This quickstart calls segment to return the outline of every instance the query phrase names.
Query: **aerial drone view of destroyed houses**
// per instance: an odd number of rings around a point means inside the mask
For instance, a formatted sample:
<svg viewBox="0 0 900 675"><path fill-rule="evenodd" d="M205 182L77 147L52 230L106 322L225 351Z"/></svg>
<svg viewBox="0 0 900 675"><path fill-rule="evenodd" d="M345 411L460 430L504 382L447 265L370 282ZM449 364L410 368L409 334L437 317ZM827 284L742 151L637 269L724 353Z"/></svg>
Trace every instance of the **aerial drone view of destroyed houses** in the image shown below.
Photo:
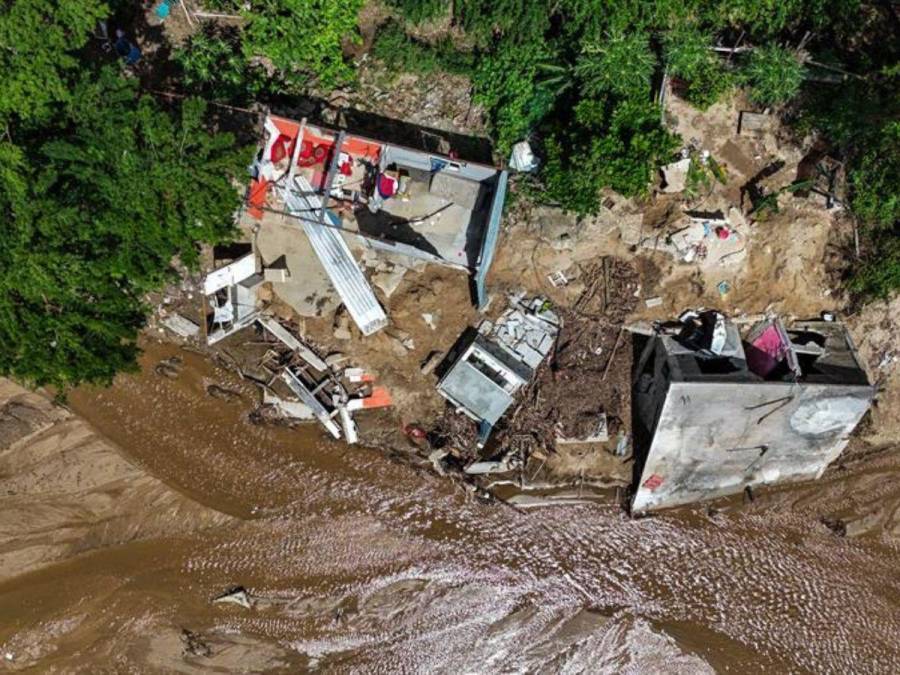
<svg viewBox="0 0 900 675"><path fill-rule="evenodd" d="M715 309L680 307L666 320L634 319L637 304L659 308L661 300L641 290L645 275L623 259L598 255L547 275L537 289L514 262L488 276L498 251L509 177L507 171L446 153L419 150L269 114L264 120L239 221L244 240L216 252L212 270L202 280L206 322L202 327L171 311L162 324L186 339L204 342L260 387L259 417L282 424L319 424L332 438L393 448L406 444L424 464L464 482L477 493L503 498L507 484L520 488L509 500L526 503L520 490L564 485L618 489L633 515L747 491L760 486L818 478L840 453L873 400L874 391L848 331L834 314L784 320L774 313L731 317ZM661 239L635 234L625 221L619 226L622 240L672 256L680 264L715 270L709 252L734 264L745 256L746 221L737 208L716 213L685 212L683 225ZM527 144L519 144L509 166L528 171ZM677 182L680 162L664 169L663 182ZM723 297L731 288L725 280L714 284Z"/></svg>

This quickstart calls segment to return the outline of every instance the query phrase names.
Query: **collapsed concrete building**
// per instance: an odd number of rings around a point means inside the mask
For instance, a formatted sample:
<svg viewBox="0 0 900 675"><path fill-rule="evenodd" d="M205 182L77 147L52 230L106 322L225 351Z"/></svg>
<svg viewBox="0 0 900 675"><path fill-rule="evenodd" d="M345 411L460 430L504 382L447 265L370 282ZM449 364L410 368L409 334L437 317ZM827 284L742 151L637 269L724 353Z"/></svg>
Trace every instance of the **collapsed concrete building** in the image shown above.
<svg viewBox="0 0 900 675"><path fill-rule="evenodd" d="M676 325L665 328L646 343L635 368L633 400L637 483L631 507L638 514L741 492L749 487L818 478L848 443L849 436L871 404L874 393L845 326L829 320L797 321L786 328L778 318L764 319L743 336L735 324L716 312L689 312Z"/></svg>
<svg viewBox="0 0 900 675"><path fill-rule="evenodd" d="M387 327L389 319L382 304L407 270L434 264L460 270L469 277L472 301L479 309L487 306L486 276L495 253L508 176L503 170L451 156L427 152L275 116L265 116L260 147L250 169L252 177L238 221L250 241L230 247L224 256L216 255L215 268L204 280L207 344L213 344L257 323L288 352L268 362L271 372L263 400L295 419L317 419L332 436L356 443L358 436L351 411L391 405L391 397L383 387L353 388L356 368L333 368L263 310L263 285L267 303L274 294L300 316L320 316L344 306L364 337ZM400 266L387 285L378 283L377 274ZM277 396L270 388L285 385ZM372 285L383 290L379 298ZM190 333L189 325L178 329Z"/></svg>
<svg viewBox="0 0 900 675"><path fill-rule="evenodd" d="M448 355L436 390L459 412L468 416L479 424L479 444L484 446L493 428L514 402L516 394L531 381L540 365L549 353L558 335L560 323L558 316L546 307L544 298L534 298L529 303L517 298L496 322L485 320L479 326L477 331L469 330L460 339Z"/></svg>
<svg viewBox="0 0 900 675"><path fill-rule="evenodd" d="M275 293L303 316L311 306L322 307L322 285L335 292L364 336L384 328L389 321L359 261L372 252L413 264L434 264L454 268L470 275L473 302L480 308L487 304L486 277L494 256L506 192L507 173L494 167L410 148L275 116L266 116L261 148L253 166L246 215L256 221L258 253ZM310 272L310 258L317 258L323 274Z"/></svg>

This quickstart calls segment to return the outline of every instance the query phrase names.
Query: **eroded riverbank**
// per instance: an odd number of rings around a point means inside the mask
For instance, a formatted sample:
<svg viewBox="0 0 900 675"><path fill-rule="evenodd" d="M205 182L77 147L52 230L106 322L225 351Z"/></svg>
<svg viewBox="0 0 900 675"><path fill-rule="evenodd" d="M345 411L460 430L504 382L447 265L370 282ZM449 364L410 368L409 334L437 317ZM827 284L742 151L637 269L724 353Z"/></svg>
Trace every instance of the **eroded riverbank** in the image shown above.
<svg viewBox="0 0 900 675"><path fill-rule="evenodd" d="M156 363L175 354L173 346L148 345L141 375L120 377L110 390L78 390L69 401L79 419L62 420L2 451L4 551L22 561L0 587L0 648L13 656L6 666L76 671L91 670L189 671L219 667L234 670L362 669L380 671L639 671L698 672L711 669L740 671L892 672L900 669L900 581L897 577L900 457L885 451L829 472L821 482L761 493L751 505L735 501L673 512L643 520L629 520L613 502L523 510L477 501L458 485L372 450L326 442L315 427L296 429L252 425L250 389L192 353L180 353L183 363L173 378L153 372ZM37 544L24 533L39 530L49 541L81 523L92 534L74 537L37 571L27 555ZM125 457L117 479L92 485L75 479L98 471L78 450L96 447L103 467ZM871 521L858 537L838 536L821 520L836 514L855 523L868 513ZM209 603L217 594L242 584L255 602L253 609ZM23 451L68 459L32 483L36 464L22 462ZM84 508L61 513L51 492L76 505L103 498L105 510ZM206 393L211 383L242 394L229 402ZM48 503L40 524L14 515Z"/></svg>

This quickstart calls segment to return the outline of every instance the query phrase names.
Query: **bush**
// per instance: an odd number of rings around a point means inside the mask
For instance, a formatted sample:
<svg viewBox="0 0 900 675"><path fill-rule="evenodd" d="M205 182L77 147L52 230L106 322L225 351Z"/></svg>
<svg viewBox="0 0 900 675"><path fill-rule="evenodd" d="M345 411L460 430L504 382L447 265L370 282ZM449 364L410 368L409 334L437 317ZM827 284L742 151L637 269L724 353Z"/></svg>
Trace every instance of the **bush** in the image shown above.
<svg viewBox="0 0 900 675"><path fill-rule="evenodd" d="M900 228L896 228L892 231L879 231L866 233L867 240L866 246L869 250L863 261L853 268L848 284L849 288L864 299L877 298L887 298L900 287Z"/></svg>
<svg viewBox="0 0 900 675"><path fill-rule="evenodd" d="M660 126L660 108L648 102L624 101L612 108L608 101L586 100L578 104L575 112L577 125L551 134L545 144L546 161L541 175L544 181L546 199L580 215L595 214L599 207L599 192L601 188L610 187L626 196L637 196L645 193L657 166L670 158L678 146L678 138Z"/></svg>
<svg viewBox="0 0 900 675"><path fill-rule="evenodd" d="M554 97L548 88L541 86L537 76L540 64L549 59L549 55L539 44L526 47L504 42L497 52L482 57L473 76L474 102L487 109L498 151L502 154L507 154L515 143L527 137L536 126L553 107Z"/></svg>
<svg viewBox="0 0 900 675"><path fill-rule="evenodd" d="M753 49L742 73L742 81L749 86L749 97L756 103L763 105L777 105L785 103L794 97L799 91L803 81L805 69L795 53L776 45L769 45Z"/></svg>
<svg viewBox="0 0 900 675"><path fill-rule="evenodd" d="M394 22L390 22L380 29L372 46L371 55L383 62L391 70L397 72L410 72L422 74L428 74L440 71L467 75L472 73L474 60L473 55L457 51L448 37L433 45L419 42L408 36L401 26Z"/></svg>
<svg viewBox="0 0 900 675"><path fill-rule="evenodd" d="M850 171L849 178L852 191L851 196L851 205L854 212L865 222L875 227L890 230L900 221L900 121L891 121L882 127L876 141L860 159L858 165Z"/></svg>
<svg viewBox="0 0 900 675"><path fill-rule="evenodd" d="M475 39L479 45L489 49L497 46L498 42L509 42L526 47L541 43L551 26L551 3L546 0L455 0L454 4L457 17L468 35Z"/></svg>
<svg viewBox="0 0 900 675"><path fill-rule="evenodd" d="M682 26L663 36L663 48L669 74L685 82L686 87L682 94L685 99L700 108L705 109L722 98L733 86L733 78L720 59L710 48L712 41L711 36L692 26Z"/></svg>
<svg viewBox="0 0 900 675"><path fill-rule="evenodd" d="M344 59L342 42L347 41L359 42L358 14L364 0L266 0L252 3L252 8L244 12L247 23L242 32L244 57L262 56L268 58L279 71L284 83L298 90L310 82L326 90L353 80L356 72Z"/></svg>
<svg viewBox="0 0 900 675"><path fill-rule="evenodd" d="M196 93L214 99L244 102L251 100L264 89L266 81L265 74L258 68L251 67L241 51L239 32L233 28L220 28L208 22L201 31L193 34L184 46L173 54L173 59L181 67L184 86Z"/></svg>
<svg viewBox="0 0 900 675"><path fill-rule="evenodd" d="M588 97L595 97L607 92L615 93L625 97L650 98L650 81L656 65L656 58L649 48L647 35L636 32L627 34L620 33L610 36L606 41L589 43L584 46L575 66L575 74L580 79L582 93Z"/></svg>
<svg viewBox="0 0 900 675"><path fill-rule="evenodd" d="M449 0L390 0L389 4L397 8L403 17L412 24L418 24L443 15L449 11L451 5Z"/></svg>

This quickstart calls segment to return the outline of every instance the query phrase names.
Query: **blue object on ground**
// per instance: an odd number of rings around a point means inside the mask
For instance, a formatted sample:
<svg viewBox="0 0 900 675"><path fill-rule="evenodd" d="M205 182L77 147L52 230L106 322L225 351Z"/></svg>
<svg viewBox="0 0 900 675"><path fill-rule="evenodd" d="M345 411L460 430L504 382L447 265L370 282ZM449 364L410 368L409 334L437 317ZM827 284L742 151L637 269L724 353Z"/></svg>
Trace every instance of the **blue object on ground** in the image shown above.
<svg viewBox="0 0 900 675"><path fill-rule="evenodd" d="M119 37L115 44L115 49L118 55L122 57L127 65L133 65L139 61L142 55L140 49L126 38L124 37Z"/></svg>
<svg viewBox="0 0 900 675"><path fill-rule="evenodd" d="M168 17L170 13L170 7L169 2L165 1L159 4L155 10L156 16L163 20Z"/></svg>

